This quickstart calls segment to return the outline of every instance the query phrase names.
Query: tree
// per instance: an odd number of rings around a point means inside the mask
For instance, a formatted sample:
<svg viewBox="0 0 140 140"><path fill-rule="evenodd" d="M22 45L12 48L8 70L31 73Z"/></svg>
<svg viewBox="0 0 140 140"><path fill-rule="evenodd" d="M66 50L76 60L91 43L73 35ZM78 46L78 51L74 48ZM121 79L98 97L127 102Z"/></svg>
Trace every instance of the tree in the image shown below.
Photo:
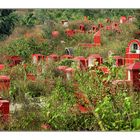
<svg viewBox="0 0 140 140"><path fill-rule="evenodd" d="M29 27L33 27L34 26L36 22L36 18L33 13L34 12L30 12L30 10L26 15L21 18L21 25Z"/></svg>
<svg viewBox="0 0 140 140"><path fill-rule="evenodd" d="M16 22L15 23L16 19L16 15L14 14L14 10L10 10L2 9L0 11L0 39L2 39L7 36L11 34L12 31Z"/></svg>
<svg viewBox="0 0 140 140"><path fill-rule="evenodd" d="M138 10L140 9L136 10L136 16L137 20L136 21L136 26L137 24L139 31L140 29L140 10Z"/></svg>

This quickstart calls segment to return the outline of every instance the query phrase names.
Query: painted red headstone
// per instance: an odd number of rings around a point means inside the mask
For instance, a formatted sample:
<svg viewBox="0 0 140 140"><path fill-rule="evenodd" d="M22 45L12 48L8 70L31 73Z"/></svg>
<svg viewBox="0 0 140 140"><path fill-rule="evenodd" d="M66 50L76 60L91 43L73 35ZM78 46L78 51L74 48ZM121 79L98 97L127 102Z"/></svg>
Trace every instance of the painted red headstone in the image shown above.
<svg viewBox="0 0 140 140"><path fill-rule="evenodd" d="M58 66L57 69L58 70L65 73L65 70L69 67L65 66Z"/></svg>
<svg viewBox="0 0 140 140"><path fill-rule="evenodd" d="M7 90L9 90L10 86L10 77L8 76L3 75L1 76L0 77L0 91Z"/></svg>
<svg viewBox="0 0 140 140"><path fill-rule="evenodd" d="M93 67L91 66L99 65L103 63L103 58L98 54L94 54L90 55L87 59L88 63L88 67ZM96 63L97 63L97 64L96 65Z"/></svg>
<svg viewBox="0 0 140 140"><path fill-rule="evenodd" d="M80 29L81 31L85 31L85 25L84 24L80 24Z"/></svg>
<svg viewBox="0 0 140 140"><path fill-rule="evenodd" d="M102 29L104 27L102 23L99 23L98 26L99 29Z"/></svg>
<svg viewBox="0 0 140 140"><path fill-rule="evenodd" d="M57 31L52 31L52 37L57 38L59 36L59 32Z"/></svg>
<svg viewBox="0 0 140 140"><path fill-rule="evenodd" d="M127 20L126 16L122 16L121 15L120 20L121 25L122 23L126 23L127 21Z"/></svg>
<svg viewBox="0 0 140 140"><path fill-rule="evenodd" d="M7 59L10 63L9 64L10 67L12 67L16 65L21 63L22 60L20 56L8 56Z"/></svg>
<svg viewBox="0 0 140 140"><path fill-rule="evenodd" d="M137 60L140 60L140 41L136 39L133 40L128 43L128 47L126 48L125 61L125 65L128 65L133 63Z"/></svg>
<svg viewBox="0 0 140 140"><path fill-rule="evenodd" d="M110 18L106 18L106 22L109 23L111 23L111 19Z"/></svg>
<svg viewBox="0 0 140 140"><path fill-rule="evenodd" d="M127 75L128 80L132 82L134 89L140 91L140 62L136 62L132 64L127 67L128 72Z"/></svg>
<svg viewBox="0 0 140 140"><path fill-rule="evenodd" d="M42 124L41 127L42 128L46 130L50 130L51 128L52 127L48 124Z"/></svg>
<svg viewBox="0 0 140 140"><path fill-rule="evenodd" d="M111 30L113 28L110 26L111 25L105 27L106 30Z"/></svg>
<svg viewBox="0 0 140 140"><path fill-rule="evenodd" d="M73 37L75 35L75 31L70 29L67 29L65 32L68 37Z"/></svg>
<svg viewBox="0 0 140 140"><path fill-rule="evenodd" d="M120 56L113 56L113 57L115 60L115 64L116 66L120 66L124 65L124 58Z"/></svg>
<svg viewBox="0 0 140 140"><path fill-rule="evenodd" d="M9 108L10 104L9 106L9 101L5 100L0 100L0 110L1 116L4 121L7 121L9 117Z"/></svg>
<svg viewBox="0 0 140 140"><path fill-rule="evenodd" d="M33 63L36 64L39 62L44 60L44 55L40 54L33 54L32 57Z"/></svg>
<svg viewBox="0 0 140 140"><path fill-rule="evenodd" d="M86 107L80 104L77 104L77 108L80 112L81 113L88 113L89 111L90 110Z"/></svg>
<svg viewBox="0 0 140 140"><path fill-rule="evenodd" d="M110 72L109 68L105 66L100 66L97 68L105 74L109 74Z"/></svg>
<svg viewBox="0 0 140 140"><path fill-rule="evenodd" d="M128 16L128 22L131 23L134 21L135 21L135 17L131 16Z"/></svg>
<svg viewBox="0 0 140 140"><path fill-rule="evenodd" d="M86 70L87 68L87 59L86 61L85 57L81 56L76 56L78 57L74 57L73 59L76 63L78 69Z"/></svg>
<svg viewBox="0 0 140 140"><path fill-rule="evenodd" d="M66 79L69 80L71 80L73 78L74 74L74 69L72 68L66 68L65 71L66 75Z"/></svg>
<svg viewBox="0 0 140 140"><path fill-rule="evenodd" d="M5 66L4 64L0 64L0 70L2 70L6 67Z"/></svg>
<svg viewBox="0 0 140 140"><path fill-rule="evenodd" d="M100 46L101 44L101 36L100 31L99 31L95 33L94 36L93 41L96 46Z"/></svg>
<svg viewBox="0 0 140 140"><path fill-rule="evenodd" d="M97 26L93 25L92 28L93 32L97 32L98 28Z"/></svg>
<svg viewBox="0 0 140 140"><path fill-rule="evenodd" d="M119 28L119 23L115 22L114 22L110 25L112 25L112 29L114 29L114 30Z"/></svg>
<svg viewBox="0 0 140 140"><path fill-rule="evenodd" d="M35 81L36 79L35 75L31 73L29 73L25 76L27 76L27 80Z"/></svg>
<svg viewBox="0 0 140 140"><path fill-rule="evenodd" d="M59 60L59 56L56 54L52 54L48 56L47 55L46 60L49 62L53 62L54 60L54 62Z"/></svg>

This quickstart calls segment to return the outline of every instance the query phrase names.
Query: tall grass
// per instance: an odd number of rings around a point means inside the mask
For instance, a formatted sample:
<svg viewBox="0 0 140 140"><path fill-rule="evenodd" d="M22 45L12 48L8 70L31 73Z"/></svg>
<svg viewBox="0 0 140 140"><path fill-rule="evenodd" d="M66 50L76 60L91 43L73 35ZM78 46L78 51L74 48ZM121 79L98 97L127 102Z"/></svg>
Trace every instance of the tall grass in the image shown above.
<svg viewBox="0 0 140 140"><path fill-rule="evenodd" d="M110 31L101 30L101 46L90 49L85 49L77 45L80 43L93 43L93 34L78 34L71 38L67 37L64 33L64 29L60 27L58 31L63 34L57 39L51 37L42 42L38 42L38 38L33 35L31 38L25 37L26 30L21 31L18 36L17 32L12 35L8 42L1 42L2 47L0 51L1 55L19 55L26 60L27 67L26 72L23 66L25 62L12 68L7 68L3 71L0 72L0 74L10 75L11 80L10 95L6 97L3 92L3 98L11 100L11 103L17 103L22 105L22 108L16 110L10 114L9 122L0 122L0 129L3 130L18 131L16 130L35 131L39 130L46 131L54 130L57 131L87 131L85 130L94 131L107 131L111 130L116 131L125 130L130 131L139 129L139 117L140 111L139 107L140 103L139 93L134 91L126 85L118 86L113 86L111 81L118 79L125 79L124 67L119 68L109 67L111 74L109 75L105 75L97 70L97 69L85 71L76 70L74 78L70 81L66 81L62 76L56 73L56 67L62 63L58 62L46 65L45 61L39 65L45 69L42 73L37 70L37 66L32 64L31 59L31 54L36 53L42 53L43 55L47 55L51 53L55 53L59 55L64 54L65 47L73 47L75 56L80 56L82 55L86 57L90 54L99 53L108 62L108 50L114 50L115 54L124 56L127 45L130 40L133 39L133 33L137 30L134 24L128 24L124 25L119 25L122 31L120 34ZM36 76L36 80L34 81L27 80L26 73L32 73ZM82 93L86 99L84 101L82 98L78 99L75 95L77 93ZM81 106L89 109L88 113L83 113L78 107ZM41 127L42 124L50 126L46 128ZM64 40L66 44L61 44L60 40ZM72 24L73 28L75 28L75 23Z"/></svg>

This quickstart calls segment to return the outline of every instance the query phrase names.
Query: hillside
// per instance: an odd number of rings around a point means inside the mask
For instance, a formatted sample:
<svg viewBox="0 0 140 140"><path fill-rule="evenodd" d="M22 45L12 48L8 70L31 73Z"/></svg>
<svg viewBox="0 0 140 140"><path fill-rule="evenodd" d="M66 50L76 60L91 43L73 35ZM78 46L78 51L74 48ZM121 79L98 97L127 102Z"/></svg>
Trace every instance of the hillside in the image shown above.
<svg viewBox="0 0 140 140"><path fill-rule="evenodd" d="M140 112L140 87L139 79L140 55L139 49L140 45L139 36L139 10L105 9L45 9L32 10L24 9L23 10L1 11L1 19L5 24L0 23L1 32L0 51L0 88L1 94L0 105L1 115L0 130L6 130L11 131L15 130L38 131L98 131L131 131L140 129L140 120L139 116ZM128 66L135 66L135 70L129 70ZM132 76L129 72L136 72L136 76ZM134 56L133 60L131 60L130 56ZM134 50L127 51L133 47ZM7 23L6 32L4 30ZM119 60L117 59L119 55Z"/></svg>

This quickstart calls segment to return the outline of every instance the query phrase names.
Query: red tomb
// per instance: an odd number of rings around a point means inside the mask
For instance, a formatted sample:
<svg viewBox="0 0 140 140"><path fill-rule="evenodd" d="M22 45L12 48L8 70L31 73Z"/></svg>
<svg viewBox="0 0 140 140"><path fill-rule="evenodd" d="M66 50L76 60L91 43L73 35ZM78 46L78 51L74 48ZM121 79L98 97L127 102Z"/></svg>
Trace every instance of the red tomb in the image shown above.
<svg viewBox="0 0 140 140"><path fill-rule="evenodd" d="M136 90L140 91L140 62L135 62L137 63L134 63L128 66L127 69L128 70L127 73L127 79L132 82L132 84L135 90Z"/></svg>
<svg viewBox="0 0 140 140"><path fill-rule="evenodd" d="M22 60L20 56L9 56L8 58L7 56L8 63L9 61L9 66L12 67L16 65L21 63Z"/></svg>
<svg viewBox="0 0 140 140"><path fill-rule="evenodd" d="M126 23L127 21L127 20L126 16L122 16L121 15L120 20L121 25L122 23Z"/></svg>
<svg viewBox="0 0 140 140"><path fill-rule="evenodd" d="M29 73L26 75L28 80L35 81L36 79L35 75L31 74L33 73Z"/></svg>
<svg viewBox="0 0 140 140"><path fill-rule="evenodd" d="M65 71L66 75L66 79L69 80L71 80L73 78L74 74L74 69L72 68L66 68Z"/></svg>
<svg viewBox="0 0 140 140"><path fill-rule="evenodd" d="M101 44L101 36L100 31L99 31L95 33L94 36L93 40L95 45L96 46L100 46Z"/></svg>
<svg viewBox="0 0 140 140"><path fill-rule="evenodd" d="M124 65L124 58L120 56L113 56L113 57L115 60L115 64L116 66L120 66Z"/></svg>
<svg viewBox="0 0 140 140"><path fill-rule="evenodd" d="M59 36L59 32L57 31L52 31L52 37L56 38L57 37Z"/></svg>
<svg viewBox="0 0 140 140"><path fill-rule="evenodd" d="M90 55L87 59L88 63L88 67L92 67L96 65L99 65L103 63L103 58L98 54L94 54Z"/></svg>
<svg viewBox="0 0 140 140"><path fill-rule="evenodd" d="M105 74L109 74L110 72L109 68L105 66L100 66L97 68Z"/></svg>
<svg viewBox="0 0 140 140"><path fill-rule="evenodd" d="M62 20L61 22L63 26L64 27L68 27L69 26L68 21L69 20Z"/></svg>
<svg viewBox="0 0 140 140"><path fill-rule="evenodd" d="M74 30L69 29L68 28L65 32L68 37L70 37L74 36L75 32Z"/></svg>
<svg viewBox="0 0 140 140"><path fill-rule="evenodd" d="M140 58L140 41L136 39L134 40L133 40L128 43L128 47L126 49L125 61L125 65L128 65L134 63L137 59L139 62Z"/></svg>
<svg viewBox="0 0 140 140"><path fill-rule="evenodd" d="M57 61L59 60L59 56L56 54L52 54L48 56L47 55L46 59L48 62L52 62Z"/></svg>
<svg viewBox="0 0 140 140"><path fill-rule="evenodd" d="M110 18L106 18L106 23L111 23L111 19Z"/></svg>
<svg viewBox="0 0 140 140"><path fill-rule="evenodd" d="M98 28L97 26L93 25L92 28L93 32L97 32Z"/></svg>
<svg viewBox="0 0 140 140"><path fill-rule="evenodd" d="M93 41L95 43L81 43L78 45L86 48L91 48L96 46L100 46L101 44L101 36L100 31L98 31L94 34Z"/></svg>
<svg viewBox="0 0 140 140"><path fill-rule="evenodd" d="M104 27L102 23L99 23L98 26L99 29L102 29Z"/></svg>
<svg viewBox="0 0 140 140"><path fill-rule="evenodd" d="M7 76L0 76L0 91L7 90L10 88L10 78Z"/></svg>
<svg viewBox="0 0 140 140"><path fill-rule="evenodd" d="M2 70L6 67L5 66L4 64L0 64L0 70Z"/></svg>
<svg viewBox="0 0 140 140"><path fill-rule="evenodd" d="M81 70L85 69L83 70L87 69L87 59L86 59L82 56L76 56L78 57L74 57L73 59L76 63L76 65L78 69L83 69Z"/></svg>
<svg viewBox="0 0 140 140"><path fill-rule="evenodd" d="M9 116L9 101L5 100L0 100L0 110L1 116L4 121L7 121Z"/></svg>
<svg viewBox="0 0 140 140"><path fill-rule="evenodd" d="M81 31L85 31L85 27L84 24L80 24L80 29Z"/></svg>
<svg viewBox="0 0 140 140"><path fill-rule="evenodd" d="M33 54L32 57L33 63L36 64L41 61L44 60L44 55L40 54Z"/></svg>
<svg viewBox="0 0 140 140"><path fill-rule="evenodd" d="M74 57L70 55L63 55L59 58L62 60L63 59L72 59Z"/></svg>

